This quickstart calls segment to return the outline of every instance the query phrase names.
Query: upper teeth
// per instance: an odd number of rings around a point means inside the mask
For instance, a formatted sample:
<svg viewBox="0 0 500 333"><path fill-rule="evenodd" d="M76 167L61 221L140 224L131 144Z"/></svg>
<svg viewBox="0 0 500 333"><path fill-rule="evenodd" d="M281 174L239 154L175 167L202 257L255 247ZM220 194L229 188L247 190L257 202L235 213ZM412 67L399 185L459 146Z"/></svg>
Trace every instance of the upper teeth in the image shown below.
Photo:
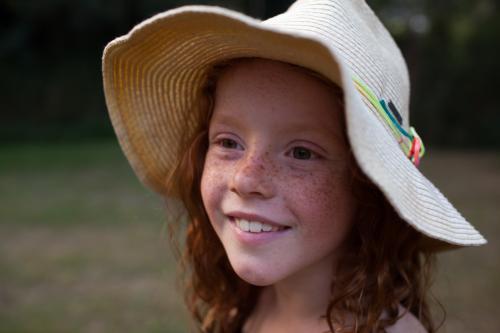
<svg viewBox="0 0 500 333"><path fill-rule="evenodd" d="M258 233L259 232L266 232L277 231L283 228L281 228L267 224L255 221L247 221L249 220L235 218L235 221L238 228L243 231L248 232Z"/></svg>

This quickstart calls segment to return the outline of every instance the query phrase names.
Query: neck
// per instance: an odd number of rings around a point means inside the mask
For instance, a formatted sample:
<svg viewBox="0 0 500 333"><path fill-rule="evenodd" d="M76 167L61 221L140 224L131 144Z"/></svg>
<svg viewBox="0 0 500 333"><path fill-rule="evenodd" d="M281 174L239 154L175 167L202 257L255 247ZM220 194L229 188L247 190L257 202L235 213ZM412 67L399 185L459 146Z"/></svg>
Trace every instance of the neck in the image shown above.
<svg viewBox="0 0 500 333"><path fill-rule="evenodd" d="M329 256L311 266L272 285L263 288L255 310L249 320L251 322L253 329L247 331L254 332L263 330L262 327L277 327L284 328L288 327L292 328L286 332L305 331L299 327L327 327L326 320L320 317L326 314L326 310L331 297L331 285L334 274L334 258ZM272 331L269 328L264 331Z"/></svg>

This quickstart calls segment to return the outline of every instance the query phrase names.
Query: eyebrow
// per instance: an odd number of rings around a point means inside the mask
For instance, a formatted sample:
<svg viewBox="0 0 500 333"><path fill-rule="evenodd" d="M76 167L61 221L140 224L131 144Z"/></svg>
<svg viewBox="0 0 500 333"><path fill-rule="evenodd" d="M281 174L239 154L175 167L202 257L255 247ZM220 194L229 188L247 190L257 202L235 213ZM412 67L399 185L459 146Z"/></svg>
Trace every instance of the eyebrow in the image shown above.
<svg viewBox="0 0 500 333"><path fill-rule="evenodd" d="M214 114L212 118L212 122L215 121L218 123L221 123L227 125L231 125L235 126L239 125L239 123L238 119L231 114Z"/></svg>
<svg viewBox="0 0 500 333"><path fill-rule="evenodd" d="M282 129L283 130L279 131L285 134L290 133L317 133L318 128L312 129L304 124L304 122L293 122L288 124L286 128ZM237 127L241 127L241 120L231 114L218 114L212 118L212 121L225 125L235 126ZM332 132L325 126L318 127L325 132Z"/></svg>
<svg viewBox="0 0 500 333"><path fill-rule="evenodd" d="M336 138L340 141L343 141L343 137L340 135L332 131L324 125L317 128L312 128L305 125L304 122L290 122L286 127L281 129L278 133L283 135L290 134L306 134L312 135L316 138L319 136L326 140L330 139L327 135L331 135ZM244 130L244 126L239 118L234 116L231 114L219 114L212 119L218 125L224 125L228 126L233 127L239 130Z"/></svg>
<svg viewBox="0 0 500 333"><path fill-rule="evenodd" d="M214 122L216 126L226 126L232 128L234 128L240 131L244 131L244 127L240 120L236 117L231 114L218 114L213 116L211 121L210 128Z"/></svg>
<svg viewBox="0 0 500 333"><path fill-rule="evenodd" d="M281 133L286 134L290 133L301 134L311 134L315 136L320 136L325 138L326 136L331 135L340 139L342 138L336 133L326 126L327 125L322 124L318 127L309 127L302 122L295 122L289 124L286 128L282 129Z"/></svg>
<svg viewBox="0 0 500 333"><path fill-rule="evenodd" d="M316 127L316 128L309 127L303 122L294 122L288 124L287 127L282 129L281 132L285 133L314 133L314 134L318 133L318 129L320 130L319 132L326 132L330 133L331 131L325 126Z"/></svg>

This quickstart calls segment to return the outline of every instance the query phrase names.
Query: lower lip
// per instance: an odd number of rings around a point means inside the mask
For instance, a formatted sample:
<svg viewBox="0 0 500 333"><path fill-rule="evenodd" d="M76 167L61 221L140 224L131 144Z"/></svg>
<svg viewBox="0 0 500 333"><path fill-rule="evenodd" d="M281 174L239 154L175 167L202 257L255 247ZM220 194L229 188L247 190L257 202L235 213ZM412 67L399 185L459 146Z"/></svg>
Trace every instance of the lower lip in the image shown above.
<svg viewBox="0 0 500 333"><path fill-rule="evenodd" d="M284 229L279 231L261 232L257 233L247 232L242 230L238 228L235 222L234 218L230 217L229 219L230 223L236 234L237 239L241 242L246 244L253 245L258 245L273 241L285 236L290 232L291 228Z"/></svg>

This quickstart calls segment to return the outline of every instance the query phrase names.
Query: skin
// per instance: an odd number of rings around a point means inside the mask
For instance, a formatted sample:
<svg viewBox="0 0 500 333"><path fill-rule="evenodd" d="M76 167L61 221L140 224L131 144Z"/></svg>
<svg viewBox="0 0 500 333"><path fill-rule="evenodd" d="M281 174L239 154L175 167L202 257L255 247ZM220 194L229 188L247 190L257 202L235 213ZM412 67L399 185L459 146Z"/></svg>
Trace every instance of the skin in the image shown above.
<svg viewBox="0 0 500 333"><path fill-rule="evenodd" d="M291 65L269 60L255 59L236 64L223 73L217 84L214 109L209 128L209 144L201 182L202 199L212 225L221 241L235 273L248 283L264 287L255 310L243 330L254 332L307 332L327 329L326 322L318 318L325 313L330 295L330 285L335 273L335 263L342 254L342 246L352 225L352 219L355 207L349 188L348 144L342 139L341 108L328 86L320 80ZM262 244L248 244L237 238L234 225L227 214L234 210L255 213L289 227L284 235Z"/></svg>

